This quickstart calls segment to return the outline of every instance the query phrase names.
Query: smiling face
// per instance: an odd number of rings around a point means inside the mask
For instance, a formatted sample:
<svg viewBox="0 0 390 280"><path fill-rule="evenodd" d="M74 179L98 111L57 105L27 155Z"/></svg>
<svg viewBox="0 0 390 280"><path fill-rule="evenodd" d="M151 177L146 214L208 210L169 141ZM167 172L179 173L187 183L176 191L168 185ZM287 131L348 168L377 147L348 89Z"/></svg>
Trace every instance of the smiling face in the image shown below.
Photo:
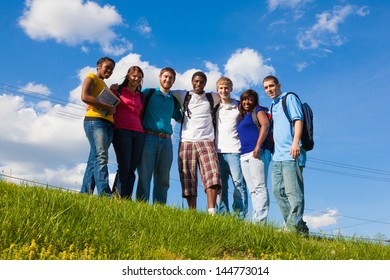
<svg viewBox="0 0 390 280"><path fill-rule="evenodd" d="M217 91L221 99L222 103L229 103L230 101L230 95L232 90L228 85L224 84L219 84L217 87Z"/></svg>
<svg viewBox="0 0 390 280"><path fill-rule="evenodd" d="M136 89L141 85L143 77L143 73L140 71L136 69L129 71L127 77L129 81L129 88L133 88Z"/></svg>
<svg viewBox="0 0 390 280"><path fill-rule="evenodd" d="M206 85L206 79L204 77L200 76L194 76L192 80L193 90L194 93L199 94L203 93Z"/></svg>
<svg viewBox="0 0 390 280"><path fill-rule="evenodd" d="M107 60L99 64L98 65L97 70L97 74L100 79L108 79L112 74L115 67L115 65L112 61L108 60Z"/></svg>
<svg viewBox="0 0 390 280"><path fill-rule="evenodd" d="M244 110L248 112L252 110L255 107L256 103L254 96L251 95L241 101L242 106Z"/></svg>
<svg viewBox="0 0 390 280"><path fill-rule="evenodd" d="M273 79L266 79L268 80L264 80L263 85L265 91L270 98L274 100L279 96L281 95L281 87L280 83L279 83Z"/></svg>
<svg viewBox="0 0 390 280"><path fill-rule="evenodd" d="M161 88L165 91L169 91L172 86L173 85L175 81L175 77L173 73L169 71L165 71L161 73L159 77L160 83Z"/></svg>

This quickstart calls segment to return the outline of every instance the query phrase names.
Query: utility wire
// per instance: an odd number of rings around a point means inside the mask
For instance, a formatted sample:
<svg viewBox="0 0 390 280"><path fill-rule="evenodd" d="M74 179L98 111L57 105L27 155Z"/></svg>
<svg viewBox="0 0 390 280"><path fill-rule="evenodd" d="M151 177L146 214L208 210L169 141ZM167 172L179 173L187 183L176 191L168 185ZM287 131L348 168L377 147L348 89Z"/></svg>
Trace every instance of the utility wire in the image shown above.
<svg viewBox="0 0 390 280"><path fill-rule="evenodd" d="M390 171L387 171L370 168L364 167L348 164L331 161L324 160L316 158L308 157L308 161L309 161L321 164L333 166L343 168L355 170L364 172L368 173L372 173L381 175L390 176Z"/></svg>

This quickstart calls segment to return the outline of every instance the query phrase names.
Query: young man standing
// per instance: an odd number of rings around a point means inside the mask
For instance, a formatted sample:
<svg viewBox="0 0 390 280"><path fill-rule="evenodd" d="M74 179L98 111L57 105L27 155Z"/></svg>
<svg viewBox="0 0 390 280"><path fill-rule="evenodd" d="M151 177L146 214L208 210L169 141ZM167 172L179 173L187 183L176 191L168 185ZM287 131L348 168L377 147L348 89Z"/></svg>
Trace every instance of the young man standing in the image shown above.
<svg viewBox="0 0 390 280"><path fill-rule="evenodd" d="M154 183L153 192L153 203L157 203L166 204L167 198L167 194L170 184L170 170L173 159L172 145L171 136L173 132L171 121L171 117L177 121L181 121L182 115L179 105L175 102L170 90L175 81L176 73L172 68L168 67L161 70L159 75L160 85L151 96L147 102L142 123L145 133L145 141L140 163L138 169L139 178L136 195L139 200L149 201L150 193L150 186L152 175ZM148 95L150 89L145 89L142 93Z"/></svg>
<svg viewBox="0 0 390 280"><path fill-rule="evenodd" d="M233 89L233 82L228 77L221 77L216 84L216 88L221 100L216 115L216 145L221 175L222 189L217 198L217 213L222 214L229 213L228 184L230 176L234 185L232 209L240 218L245 220L248 210L248 196L245 181L241 169L240 154L241 146L237 128L240 116L239 107L239 101L231 98L230 95Z"/></svg>
<svg viewBox="0 0 390 280"><path fill-rule="evenodd" d="M197 170L199 165L201 181L207 197L207 205L209 214L215 214L216 197L221 185L220 178L220 174L217 155L214 142L214 127L213 123L211 103L215 106L219 103L219 98L218 94L205 93L204 89L206 85L207 79L206 75L202 72L198 71L192 75L192 82L193 88L191 92L179 91L176 93L180 103L183 104L183 111L184 117L182 127L178 161L180 177L182 188L182 195L187 201L189 208L196 208L197 196ZM212 100L208 100L211 96Z"/></svg>
<svg viewBox="0 0 390 280"><path fill-rule="evenodd" d="M304 186L302 173L306 158L306 152L300 146L300 142L303 126L303 116L301 103L295 96L291 94L287 96L286 103L287 112L293 121L293 125L291 125L284 112L282 104L282 99L287 93L281 93L281 85L276 77L272 76L268 76L263 79L263 87L270 98L273 99L272 106L273 133L275 144L275 151L273 155L272 176L273 193L281 211L286 226L302 234L308 234L309 230L306 224L303 220L304 206Z"/></svg>

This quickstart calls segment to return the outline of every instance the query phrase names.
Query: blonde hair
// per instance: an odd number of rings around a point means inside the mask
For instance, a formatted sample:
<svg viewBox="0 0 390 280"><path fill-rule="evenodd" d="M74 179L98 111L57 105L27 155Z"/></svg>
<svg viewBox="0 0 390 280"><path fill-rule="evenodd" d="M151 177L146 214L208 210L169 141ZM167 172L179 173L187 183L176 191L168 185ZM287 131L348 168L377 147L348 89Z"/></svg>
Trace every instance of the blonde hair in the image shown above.
<svg viewBox="0 0 390 280"><path fill-rule="evenodd" d="M231 90L233 87L233 83L230 78L226 77L221 77L221 79L220 77L216 83L217 88L220 85L227 85Z"/></svg>

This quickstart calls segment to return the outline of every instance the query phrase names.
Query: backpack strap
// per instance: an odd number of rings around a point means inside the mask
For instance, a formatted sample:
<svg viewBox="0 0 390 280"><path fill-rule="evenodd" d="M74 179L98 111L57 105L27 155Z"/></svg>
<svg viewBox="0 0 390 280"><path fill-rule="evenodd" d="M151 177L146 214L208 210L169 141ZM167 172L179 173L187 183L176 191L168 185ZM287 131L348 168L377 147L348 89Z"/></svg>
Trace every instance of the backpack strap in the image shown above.
<svg viewBox="0 0 390 280"><path fill-rule="evenodd" d="M211 113L213 111L214 107L214 100L211 93L209 92L204 93L206 94L206 98L207 98L210 105L210 107Z"/></svg>
<svg viewBox="0 0 390 280"><path fill-rule="evenodd" d="M283 96L282 100L282 104L283 110L285 114L286 117L292 126L293 126L293 124L292 120L287 111L287 100L286 102L287 97L289 94L293 94L298 100L301 104L302 106L302 103L300 99L297 94L296 94L293 92L289 92L284 96Z"/></svg>
<svg viewBox="0 0 390 280"><path fill-rule="evenodd" d="M188 106L192 96L190 95L189 91L187 91L185 97L184 96L183 107L183 113L184 115L187 114L187 117L190 118L191 118L190 115L188 108Z"/></svg>
<svg viewBox="0 0 390 280"><path fill-rule="evenodd" d="M143 117L145 112L149 101L152 96L156 90L155 88L150 88L147 95L145 97L145 95L141 93L141 101L143 105L143 107L141 111L141 120Z"/></svg>

